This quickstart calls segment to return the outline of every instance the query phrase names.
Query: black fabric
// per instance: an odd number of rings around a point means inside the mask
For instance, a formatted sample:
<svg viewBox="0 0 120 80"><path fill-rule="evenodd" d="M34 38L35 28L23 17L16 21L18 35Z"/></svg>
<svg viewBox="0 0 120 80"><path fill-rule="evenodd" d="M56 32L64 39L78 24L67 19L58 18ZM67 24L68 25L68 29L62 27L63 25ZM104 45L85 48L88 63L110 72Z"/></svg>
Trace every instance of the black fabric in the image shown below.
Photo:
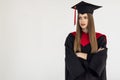
<svg viewBox="0 0 120 80"><path fill-rule="evenodd" d="M106 80L106 64L107 54L106 41L105 36L101 36L101 37L97 39L98 43L98 47L100 48L101 47L106 49L103 50L93 54L89 52L91 51L91 49L90 44L88 44L85 46L84 47L81 45L82 52L86 52L88 55L87 60L85 60L79 57L77 57L73 50L73 46L74 40L75 37L70 33L67 37L65 43L65 80Z"/></svg>
<svg viewBox="0 0 120 80"><path fill-rule="evenodd" d="M100 6L92 4L82 1L72 7L73 9L77 9L78 13L84 14L85 13L89 13L93 14L94 10L98 9L99 8L103 6Z"/></svg>

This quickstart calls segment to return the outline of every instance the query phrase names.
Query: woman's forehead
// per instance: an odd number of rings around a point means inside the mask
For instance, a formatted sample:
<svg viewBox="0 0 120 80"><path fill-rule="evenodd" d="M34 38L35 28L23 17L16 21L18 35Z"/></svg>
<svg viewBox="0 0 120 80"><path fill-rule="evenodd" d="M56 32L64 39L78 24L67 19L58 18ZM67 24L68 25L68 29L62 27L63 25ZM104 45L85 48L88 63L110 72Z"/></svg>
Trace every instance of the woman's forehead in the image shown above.
<svg viewBox="0 0 120 80"><path fill-rule="evenodd" d="M87 13L81 14L79 12L79 16L87 16Z"/></svg>

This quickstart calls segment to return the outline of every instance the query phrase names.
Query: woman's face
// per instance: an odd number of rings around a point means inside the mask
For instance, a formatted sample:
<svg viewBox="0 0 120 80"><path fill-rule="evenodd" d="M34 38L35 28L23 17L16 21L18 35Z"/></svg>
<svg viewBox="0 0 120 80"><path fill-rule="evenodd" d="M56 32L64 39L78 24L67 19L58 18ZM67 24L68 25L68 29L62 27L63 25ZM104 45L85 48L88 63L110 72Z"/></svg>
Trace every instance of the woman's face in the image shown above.
<svg viewBox="0 0 120 80"><path fill-rule="evenodd" d="M79 25L80 25L82 29L86 29L88 25L88 17L87 13L83 13L85 14L79 14Z"/></svg>

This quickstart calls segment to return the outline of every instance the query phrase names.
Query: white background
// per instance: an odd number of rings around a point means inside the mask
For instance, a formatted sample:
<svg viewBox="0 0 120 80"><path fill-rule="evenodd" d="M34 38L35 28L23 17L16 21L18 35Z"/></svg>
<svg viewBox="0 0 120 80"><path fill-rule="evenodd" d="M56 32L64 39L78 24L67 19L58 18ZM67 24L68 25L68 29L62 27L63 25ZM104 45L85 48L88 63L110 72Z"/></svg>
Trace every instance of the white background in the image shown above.
<svg viewBox="0 0 120 80"><path fill-rule="evenodd" d="M64 80L64 51L64 43L65 39L69 32L75 31L75 27L73 25L73 11L70 7L77 3L81 1L79 0L0 0L0 80ZM102 8L95 11L93 15L95 21L96 31L99 32L106 34L108 40L107 44L109 51L108 49L107 70L107 74L108 80L120 80L120 75L119 77L120 72L119 67L120 69L120 63L119 65L120 57L119 48L120 42L119 44L120 38L119 36L120 32L120 5L120 1L118 0L85 0L85 1L103 6Z"/></svg>

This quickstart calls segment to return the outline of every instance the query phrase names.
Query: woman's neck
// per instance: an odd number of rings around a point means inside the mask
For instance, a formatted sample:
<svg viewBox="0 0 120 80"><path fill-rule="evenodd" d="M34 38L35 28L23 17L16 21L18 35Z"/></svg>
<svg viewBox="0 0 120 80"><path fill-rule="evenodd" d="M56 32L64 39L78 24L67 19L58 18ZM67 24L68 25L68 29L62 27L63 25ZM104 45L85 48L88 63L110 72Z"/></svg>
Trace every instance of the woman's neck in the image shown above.
<svg viewBox="0 0 120 80"><path fill-rule="evenodd" d="M88 33L88 29L86 28L81 30L84 31L82 32Z"/></svg>

